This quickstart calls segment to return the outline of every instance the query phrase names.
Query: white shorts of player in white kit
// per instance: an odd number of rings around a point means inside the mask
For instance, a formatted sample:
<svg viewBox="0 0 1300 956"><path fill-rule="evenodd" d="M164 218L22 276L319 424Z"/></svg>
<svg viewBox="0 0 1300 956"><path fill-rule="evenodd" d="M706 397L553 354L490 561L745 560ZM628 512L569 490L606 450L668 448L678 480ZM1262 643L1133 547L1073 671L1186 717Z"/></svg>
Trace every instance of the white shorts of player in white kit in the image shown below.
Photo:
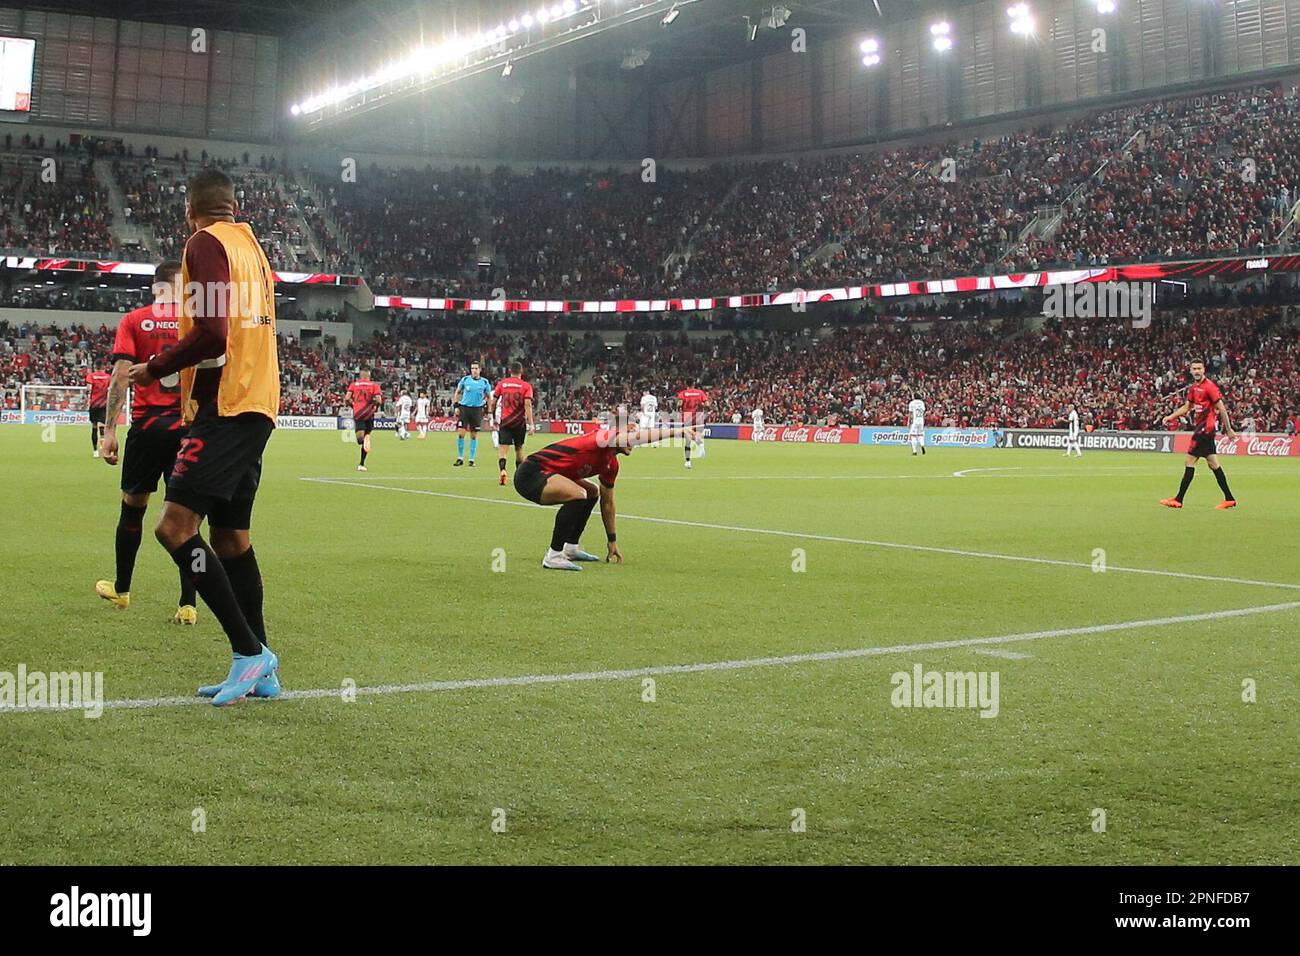
<svg viewBox="0 0 1300 956"><path fill-rule="evenodd" d="M655 413L643 411L638 413L638 423L637 427L640 429L649 429L655 427Z"/></svg>
<svg viewBox="0 0 1300 956"><path fill-rule="evenodd" d="M754 420L751 435L753 441L757 442L763 440L764 436L765 426L762 418Z"/></svg>

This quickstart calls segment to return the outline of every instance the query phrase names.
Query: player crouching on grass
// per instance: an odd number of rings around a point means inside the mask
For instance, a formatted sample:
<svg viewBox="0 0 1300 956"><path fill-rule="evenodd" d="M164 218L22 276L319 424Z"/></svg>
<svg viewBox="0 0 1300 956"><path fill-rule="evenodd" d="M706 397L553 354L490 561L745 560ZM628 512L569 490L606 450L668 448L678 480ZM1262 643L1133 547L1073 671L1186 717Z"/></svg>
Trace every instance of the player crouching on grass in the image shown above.
<svg viewBox="0 0 1300 956"><path fill-rule="evenodd" d="M1193 379L1185 404L1162 420L1165 425L1171 425L1192 411L1194 431L1191 445L1185 460L1185 469L1178 493L1174 498L1162 499L1161 504L1167 507L1178 509L1183 507L1183 499L1195 475L1196 461L1204 457L1215 476L1225 499L1215 507L1219 510L1234 508L1237 504L1229 488L1225 474L1218 460L1215 436L1216 424L1221 419L1226 436L1235 440L1237 435L1233 428L1220 390L1217 385L1206 377L1204 361L1194 360L1188 366Z"/></svg>
<svg viewBox="0 0 1300 956"><path fill-rule="evenodd" d="M601 515L608 542L607 562L622 563L623 558L616 542L614 487L619 469L618 456L630 454L632 447L684 436L688 443L698 441L697 431L692 427L639 428L624 426L614 429L599 429L581 436L564 438L528 456L514 473L514 486L521 496L540 505L559 505L550 546L542 562L543 569L581 571L580 562L598 561L598 557L581 550L580 539L597 499L601 506ZM598 478L599 488L586 479L592 476Z"/></svg>

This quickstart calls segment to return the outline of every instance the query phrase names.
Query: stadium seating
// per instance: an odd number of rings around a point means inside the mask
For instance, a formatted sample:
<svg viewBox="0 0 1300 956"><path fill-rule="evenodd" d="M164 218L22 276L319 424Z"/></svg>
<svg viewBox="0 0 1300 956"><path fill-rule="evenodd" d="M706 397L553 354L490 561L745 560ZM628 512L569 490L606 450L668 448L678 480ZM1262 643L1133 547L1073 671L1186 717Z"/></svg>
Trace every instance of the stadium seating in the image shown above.
<svg viewBox="0 0 1300 956"><path fill-rule="evenodd" d="M1222 381L1236 422L1259 431L1282 431L1297 413L1296 396L1300 394L1300 328L1280 322L1281 310L1261 305L1166 311L1148 330L1123 323L1058 320L1030 329L1022 318L986 318L963 321L857 324L830 329L828 334L745 331L695 337L683 332L629 332L621 347L607 348L598 334L473 332L430 320L398 322L375 340L327 351L282 341L283 413L332 415L346 410L346 388L359 368L370 367L390 400L399 388L430 392L436 413L449 414L451 391L473 357L493 376L511 359L520 358L537 390L540 416L589 419L623 405L633 409L646 389L667 400L687 383L702 385L712 393L711 419L723 422L761 407L770 423L900 424L908 401L919 393L931 408L930 424L1029 427L1059 426L1065 406L1077 402L1085 422L1104 428L1151 429L1177 403L1170 398L1189 359L1204 356L1211 376ZM22 383L81 384L87 368L107 368L112 338L110 329L20 327L0 322L0 386L14 404Z"/></svg>
<svg viewBox="0 0 1300 956"><path fill-rule="evenodd" d="M499 288L510 298L634 297L649 294L710 294L1025 270L1045 267L1216 255L1290 244L1300 182L1300 111L1282 89L1253 89L1171 99L1098 112L1055 129L1026 129L1004 135L792 160L674 170L662 163L652 176L640 170L361 168L354 183L320 176L303 186L268 158L218 161L235 175L244 208L277 267L292 268L306 258L327 270L361 271L379 293L490 295ZM0 199L18 212L0 223L0 244L41 252L108 252L110 213L106 195L81 157L62 158L58 187L33 189L38 154L20 151L0 158ZM127 222L151 229L157 251L174 256L184 242L183 181L199 165L186 154L164 160L151 148L144 157L125 155L109 159ZM476 267L480 255L493 262L490 270Z"/></svg>

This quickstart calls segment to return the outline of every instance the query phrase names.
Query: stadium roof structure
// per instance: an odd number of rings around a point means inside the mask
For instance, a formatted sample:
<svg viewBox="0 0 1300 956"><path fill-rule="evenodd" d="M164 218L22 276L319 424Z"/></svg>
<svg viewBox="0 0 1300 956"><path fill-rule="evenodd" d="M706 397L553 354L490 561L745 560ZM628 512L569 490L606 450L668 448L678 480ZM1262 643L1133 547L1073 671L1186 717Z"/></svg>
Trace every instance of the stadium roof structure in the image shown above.
<svg viewBox="0 0 1300 956"><path fill-rule="evenodd" d="M260 0L36 0L12 4L23 8L148 22L200 26L274 35L306 43L308 55L327 52L313 42L352 41L375 32L409 40L413 33L441 28L467 30L508 19L538 5L541 0L276 0L270 3ZM685 57L703 57L715 66L726 59L743 60L752 55L744 41L744 16L756 20L778 6L791 12L791 27L819 28L836 27L843 31L867 30L885 21L915 18L929 11L950 11L985 0L682 0L682 16L673 23L673 30L658 32L658 20L647 33L666 47L670 42ZM630 5L640 0L598 0L611 8ZM724 33L743 42L717 44ZM756 42L762 41L767 30L760 30Z"/></svg>
<svg viewBox="0 0 1300 956"><path fill-rule="evenodd" d="M583 0L583 7L599 8L605 17L634 13L636 8L647 8L647 15L550 52L542 66L618 75L628 49L647 49L651 55L638 71L646 80L675 79L770 54L776 46L789 46L791 29L802 27L814 39L867 33L888 21L913 19L930 11L951 11L986 0L675 0ZM350 52L361 40L381 53L388 44L408 45L415 39L437 37L440 33L489 30L543 4L538 0L439 0L414 6L407 0L388 0L374 4L339 4L347 9L291 31L306 47L306 58L321 56L322 65L339 54ZM669 11L677 12L670 25L663 23ZM329 0L297 0L308 5Z"/></svg>

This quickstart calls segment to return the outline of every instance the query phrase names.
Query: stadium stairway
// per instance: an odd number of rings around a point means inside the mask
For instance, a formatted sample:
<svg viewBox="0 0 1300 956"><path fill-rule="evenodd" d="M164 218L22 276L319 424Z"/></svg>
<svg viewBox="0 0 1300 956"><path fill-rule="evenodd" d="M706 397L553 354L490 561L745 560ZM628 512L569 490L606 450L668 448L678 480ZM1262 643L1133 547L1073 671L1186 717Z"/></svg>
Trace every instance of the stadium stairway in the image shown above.
<svg viewBox="0 0 1300 956"><path fill-rule="evenodd" d="M744 175L740 175L731 186L723 197L677 251L680 255L680 261L689 262L693 255L698 239L711 222L714 216L729 206L745 185L750 181L751 177ZM665 261L664 265L668 266L669 262Z"/></svg>
<svg viewBox="0 0 1300 956"><path fill-rule="evenodd" d="M898 193L923 174L929 174L932 167L928 165L921 165L915 169L901 181L875 205L863 210L861 214L845 232L812 253L811 260L818 262L829 259L847 247L855 236L879 227L881 211L890 207L890 203Z"/></svg>
<svg viewBox="0 0 1300 956"><path fill-rule="evenodd" d="M310 176L300 169L291 168L289 175L291 181L306 192L314 202L329 235L341 250L344 259L354 262L358 259L352 246L334 218L322 194ZM322 245L309 225L304 223L308 228L307 234L311 236L316 249L321 251Z"/></svg>
<svg viewBox="0 0 1300 956"><path fill-rule="evenodd" d="M276 188L276 193L286 209L292 211L293 224L299 229L305 240L299 247L289 242L285 245L293 251L295 257L294 268L302 268L304 253L313 261L324 261L319 242L304 214L299 200L289 191L287 179L278 174L271 174Z"/></svg>
<svg viewBox="0 0 1300 956"><path fill-rule="evenodd" d="M151 256L157 252L156 240L152 228L134 223L125 215L125 199L111 171L111 167L102 161L93 163L92 169L97 183L105 189L109 198L110 210L112 215L109 230L116 250L140 249L144 254Z"/></svg>

